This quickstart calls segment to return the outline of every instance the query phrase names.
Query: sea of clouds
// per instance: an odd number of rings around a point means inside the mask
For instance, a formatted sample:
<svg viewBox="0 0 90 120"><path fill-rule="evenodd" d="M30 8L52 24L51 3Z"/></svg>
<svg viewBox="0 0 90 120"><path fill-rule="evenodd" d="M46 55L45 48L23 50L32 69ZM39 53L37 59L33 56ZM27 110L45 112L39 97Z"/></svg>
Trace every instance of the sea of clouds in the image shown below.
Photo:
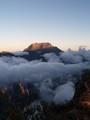
<svg viewBox="0 0 90 120"><path fill-rule="evenodd" d="M79 80L81 80L81 76L83 71L87 69L90 69L90 50L86 50L81 48L77 51L73 51L69 49L68 51L60 53L61 54L57 56L56 54L52 53L45 54L43 55L44 57L48 62L42 62L42 60L40 60L28 61L20 57L4 57L0 57L0 85L7 83L6 84L12 83L18 80L19 80L22 82L30 82L39 90L41 98L46 101L51 102L49 101L53 101L58 104L58 103L68 101L73 98L75 91L75 83ZM18 56L21 54L21 56L27 54L28 56L28 53L18 52L20 53L14 53Z"/></svg>

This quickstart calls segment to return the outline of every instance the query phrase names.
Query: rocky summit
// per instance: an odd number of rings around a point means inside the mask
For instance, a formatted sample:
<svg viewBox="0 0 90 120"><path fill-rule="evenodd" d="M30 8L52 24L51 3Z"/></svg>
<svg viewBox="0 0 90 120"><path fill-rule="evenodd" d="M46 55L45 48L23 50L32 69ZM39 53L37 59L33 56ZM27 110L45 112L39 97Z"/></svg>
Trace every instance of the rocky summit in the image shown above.
<svg viewBox="0 0 90 120"><path fill-rule="evenodd" d="M54 46L48 42L44 43L34 43L30 45L30 46L25 49L24 48L24 52L32 51L37 50L45 49L50 48L54 48Z"/></svg>

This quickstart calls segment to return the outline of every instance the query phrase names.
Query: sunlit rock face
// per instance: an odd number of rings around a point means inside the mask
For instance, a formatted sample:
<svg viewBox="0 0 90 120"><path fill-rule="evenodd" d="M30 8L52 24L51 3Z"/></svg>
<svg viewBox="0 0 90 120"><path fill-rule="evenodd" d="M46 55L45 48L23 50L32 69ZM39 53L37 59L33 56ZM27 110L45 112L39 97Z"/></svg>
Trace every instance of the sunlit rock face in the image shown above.
<svg viewBox="0 0 90 120"><path fill-rule="evenodd" d="M42 49L53 48L54 46L47 42L48 43L34 43L29 46L29 47L24 50L25 52L28 51L38 50Z"/></svg>

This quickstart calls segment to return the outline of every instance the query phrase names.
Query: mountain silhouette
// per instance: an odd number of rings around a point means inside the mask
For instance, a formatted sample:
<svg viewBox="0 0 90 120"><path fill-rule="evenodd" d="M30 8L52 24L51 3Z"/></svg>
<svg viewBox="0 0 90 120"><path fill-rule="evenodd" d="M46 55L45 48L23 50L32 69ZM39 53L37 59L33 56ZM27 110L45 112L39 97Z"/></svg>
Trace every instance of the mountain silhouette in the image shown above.
<svg viewBox="0 0 90 120"><path fill-rule="evenodd" d="M58 55L63 51L58 48L54 46L48 42L45 43L34 43L30 45L30 46L25 49L24 48L24 52L28 52L29 53L28 57L27 55L22 56L25 58L29 60L32 60L39 59L37 60L41 59L45 62L46 61L44 57L43 56L44 54L51 53L56 53L54 54Z"/></svg>

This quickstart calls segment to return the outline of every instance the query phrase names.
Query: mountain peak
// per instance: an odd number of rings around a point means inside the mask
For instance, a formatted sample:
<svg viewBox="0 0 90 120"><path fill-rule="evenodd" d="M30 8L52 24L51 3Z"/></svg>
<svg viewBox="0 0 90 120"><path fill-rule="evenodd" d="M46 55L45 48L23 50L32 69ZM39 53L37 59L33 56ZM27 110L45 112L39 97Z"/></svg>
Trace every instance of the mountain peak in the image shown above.
<svg viewBox="0 0 90 120"><path fill-rule="evenodd" d="M24 50L25 52L28 51L40 50L41 49L53 48L54 46L48 42L44 43L34 43L29 46L29 47Z"/></svg>

